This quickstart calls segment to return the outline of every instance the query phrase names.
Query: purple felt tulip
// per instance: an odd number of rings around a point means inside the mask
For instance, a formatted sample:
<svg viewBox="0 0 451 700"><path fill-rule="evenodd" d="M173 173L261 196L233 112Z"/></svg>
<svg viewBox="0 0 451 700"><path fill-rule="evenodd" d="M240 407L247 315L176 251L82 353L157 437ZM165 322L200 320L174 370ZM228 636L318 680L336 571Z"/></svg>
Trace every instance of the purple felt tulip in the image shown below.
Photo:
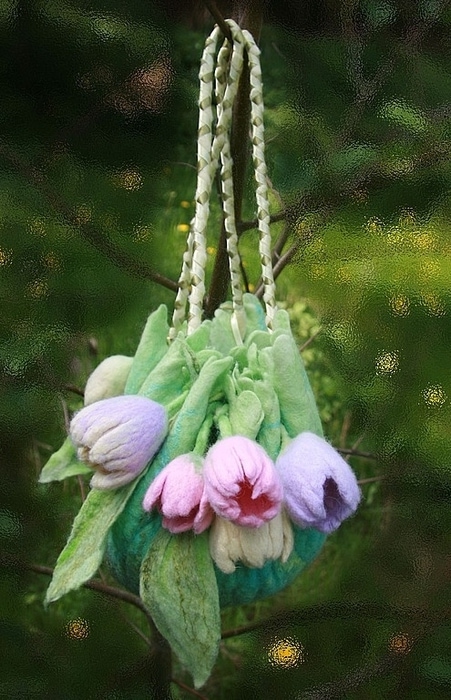
<svg viewBox="0 0 451 700"><path fill-rule="evenodd" d="M360 490L355 476L351 468L329 443L311 432L304 432L292 440L276 461L276 468L283 483L285 504L290 516L295 523L304 528L311 527L328 534L338 528L342 521L354 513L360 500Z"/></svg>
<svg viewBox="0 0 451 700"><path fill-rule="evenodd" d="M156 477L147 491L143 501L143 509L148 511L155 507L163 514L162 526L174 534L184 532L192 529L197 535L208 528L213 520L214 514L205 496L203 479L201 473L201 458L193 454L184 454L171 461Z"/></svg>
<svg viewBox="0 0 451 700"><path fill-rule="evenodd" d="M207 497L213 509L219 516L236 524L248 527L258 527L275 517L280 510L283 493L280 480L271 459L259 444L244 436L232 436L220 440L211 447L206 456L203 472Z"/></svg>
<svg viewBox="0 0 451 700"><path fill-rule="evenodd" d="M145 397L132 395L123 395L98 401L80 410L73 418L70 425L70 434L72 441L77 448L79 458L96 470L91 480L91 487L103 490L113 489L133 481L144 469L159 449L167 433L168 422L167 413L163 406Z"/></svg>

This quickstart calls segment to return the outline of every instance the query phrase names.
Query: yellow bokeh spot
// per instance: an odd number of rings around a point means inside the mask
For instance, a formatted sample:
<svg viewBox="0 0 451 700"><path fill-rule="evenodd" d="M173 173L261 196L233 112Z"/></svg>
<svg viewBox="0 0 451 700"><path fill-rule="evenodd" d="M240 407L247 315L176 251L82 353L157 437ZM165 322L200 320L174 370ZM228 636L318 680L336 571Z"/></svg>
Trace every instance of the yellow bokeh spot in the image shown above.
<svg viewBox="0 0 451 700"><path fill-rule="evenodd" d="M436 316L443 316L446 312L445 307L442 301L439 296L434 293L426 294L422 295L421 300L422 304L426 307L427 312L431 315Z"/></svg>
<svg viewBox="0 0 451 700"><path fill-rule="evenodd" d="M352 281L353 277L352 273L349 267L345 266L342 266L337 269L337 280L340 282L345 283L349 283Z"/></svg>
<svg viewBox="0 0 451 700"><path fill-rule="evenodd" d="M0 266L4 266L9 265L12 259L12 251L10 250L5 250L0 248Z"/></svg>
<svg viewBox="0 0 451 700"><path fill-rule="evenodd" d="M255 288L255 285L253 283L249 283L248 286L249 292L254 292Z"/></svg>
<svg viewBox="0 0 451 700"><path fill-rule="evenodd" d="M42 260L44 265L49 269L56 271L61 269L62 265L61 260L58 255L51 251L44 256Z"/></svg>
<svg viewBox="0 0 451 700"><path fill-rule="evenodd" d="M392 297L389 302L392 313L398 316L407 316L410 312L410 300L406 295L400 294Z"/></svg>
<svg viewBox="0 0 451 700"><path fill-rule="evenodd" d="M46 234L46 230L45 221L40 218L36 218L29 222L28 227L30 233L36 236L40 237L44 237Z"/></svg>
<svg viewBox="0 0 451 700"><path fill-rule="evenodd" d="M142 187L143 181L141 174L137 170L131 169L127 169L123 171L116 174L114 178L114 182L115 186L122 188L128 191L137 191Z"/></svg>
<svg viewBox="0 0 451 700"><path fill-rule="evenodd" d="M152 235L152 230L151 226L140 225L135 228L133 232L133 240L136 242L145 242L151 239Z"/></svg>
<svg viewBox="0 0 451 700"><path fill-rule="evenodd" d="M66 624L65 629L66 636L72 639L78 640L82 640L88 638L90 631L89 624L86 619L79 618L71 620Z"/></svg>
<svg viewBox="0 0 451 700"><path fill-rule="evenodd" d="M297 640L291 637L280 639L278 639L272 644L268 650L268 659L270 664L275 667L289 669L287 668L292 668L305 661L305 650L301 643Z"/></svg>
<svg viewBox="0 0 451 700"><path fill-rule="evenodd" d="M27 289L28 295L35 299L39 299L48 296L48 284L45 280L37 279L27 285Z"/></svg>
<svg viewBox="0 0 451 700"><path fill-rule="evenodd" d="M325 265L321 264L314 264L310 266L309 275L311 279L319 279L324 278L324 277L326 273L326 269Z"/></svg>
<svg viewBox="0 0 451 700"><path fill-rule="evenodd" d="M410 652L413 642L412 638L408 634L404 633L396 633L390 638L388 646L390 651L395 654L400 655L404 655Z"/></svg>
<svg viewBox="0 0 451 700"><path fill-rule="evenodd" d="M443 406L447 399L447 396L442 386L437 384L438 385L431 385L423 390L423 398L426 404L430 407L439 407Z"/></svg>
<svg viewBox="0 0 451 700"><path fill-rule="evenodd" d="M92 208L86 204L82 204L77 207L76 212L76 223L80 225L86 224L91 220L92 216Z"/></svg>
<svg viewBox="0 0 451 700"><path fill-rule="evenodd" d="M187 233L190 229L190 228L189 224L178 224L177 227L177 231L184 233Z"/></svg>
<svg viewBox="0 0 451 700"><path fill-rule="evenodd" d="M216 248L212 246L208 246L206 250L209 255L215 255L217 251L217 249Z"/></svg>
<svg viewBox="0 0 451 700"><path fill-rule="evenodd" d="M181 207L186 209L190 208L191 204L190 202L186 200L182 200L180 203L180 205Z"/></svg>
<svg viewBox="0 0 451 700"><path fill-rule="evenodd" d="M399 369L399 355L397 351L387 352L380 355L376 360L376 373L380 375L383 374L392 374Z"/></svg>
<svg viewBox="0 0 451 700"><path fill-rule="evenodd" d="M383 230L381 221L375 217L368 219L368 221L365 227L368 232L369 233L374 234L378 234L382 233L382 229Z"/></svg>
<svg viewBox="0 0 451 700"><path fill-rule="evenodd" d="M437 247L437 236L430 232L422 232L417 234L416 234L413 240L416 248L422 251L434 251Z"/></svg>
<svg viewBox="0 0 451 700"><path fill-rule="evenodd" d="M428 260L423 262L420 266L419 271L420 277L424 280L429 281L435 279L439 276L440 272L440 265L437 260Z"/></svg>

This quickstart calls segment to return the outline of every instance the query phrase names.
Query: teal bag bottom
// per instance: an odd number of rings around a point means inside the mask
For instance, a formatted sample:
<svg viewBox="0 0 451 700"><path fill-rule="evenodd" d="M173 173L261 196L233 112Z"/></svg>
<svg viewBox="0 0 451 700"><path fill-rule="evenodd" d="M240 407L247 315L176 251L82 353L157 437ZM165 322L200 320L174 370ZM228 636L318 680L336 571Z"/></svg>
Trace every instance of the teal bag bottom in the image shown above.
<svg viewBox="0 0 451 700"><path fill-rule="evenodd" d="M237 562L236 571L226 575L215 566L215 572L218 585L220 607L225 607L244 604L275 594L290 584L307 565L317 556L327 536L313 529L300 529L293 525L295 538L293 551L286 562L276 561L269 561L261 568L250 568ZM142 500L151 480L151 474L146 474L137 486L125 508L109 532L106 552L108 564L119 583L134 594L139 595L140 565L161 526L161 516L156 512L146 513L142 508Z"/></svg>

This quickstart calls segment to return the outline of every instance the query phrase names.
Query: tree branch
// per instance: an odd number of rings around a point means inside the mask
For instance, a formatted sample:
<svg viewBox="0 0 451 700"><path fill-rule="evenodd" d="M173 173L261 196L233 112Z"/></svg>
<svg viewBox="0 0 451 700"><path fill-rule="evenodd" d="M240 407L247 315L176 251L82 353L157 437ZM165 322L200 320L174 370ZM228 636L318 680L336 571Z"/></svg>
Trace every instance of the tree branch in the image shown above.
<svg viewBox="0 0 451 700"><path fill-rule="evenodd" d="M233 41L232 33L229 27L226 23L224 18L218 8L214 0L203 0L204 4L212 16L215 20L217 25L218 25L225 36L229 41Z"/></svg>
<svg viewBox="0 0 451 700"><path fill-rule="evenodd" d="M155 271L144 263L130 256L118 247L98 230L89 222L82 222L77 218L76 214L48 184L45 180L43 173L26 164L22 159L9 145L0 142L0 155L30 184L39 191L52 208L70 227L75 229L88 243L98 250L108 259L121 270L133 276L151 281L173 291L177 291L178 287L176 282Z"/></svg>

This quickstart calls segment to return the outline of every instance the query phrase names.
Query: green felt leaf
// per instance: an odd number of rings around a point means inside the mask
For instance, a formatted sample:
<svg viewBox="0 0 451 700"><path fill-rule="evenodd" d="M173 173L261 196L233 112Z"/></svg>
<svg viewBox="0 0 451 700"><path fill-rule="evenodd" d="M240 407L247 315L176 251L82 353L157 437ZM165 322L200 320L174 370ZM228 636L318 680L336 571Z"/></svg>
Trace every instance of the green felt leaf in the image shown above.
<svg viewBox="0 0 451 700"><path fill-rule="evenodd" d="M57 600L70 591L78 588L92 577L98 568L102 560L106 545L106 537L109 529L122 511L137 482L136 481L124 487L109 491L91 490L75 518L69 538L57 561L51 582L47 591L45 600L46 604Z"/></svg>
<svg viewBox="0 0 451 700"><path fill-rule="evenodd" d="M197 353L206 347L209 343L212 320L204 320L201 324L191 335L186 338L186 342L193 351Z"/></svg>
<svg viewBox="0 0 451 700"><path fill-rule="evenodd" d="M39 477L39 483L48 483L54 481L60 481L68 477L76 475L92 473L92 470L85 464L77 459L76 449L68 436L62 445L49 459L43 468Z"/></svg>
<svg viewBox="0 0 451 700"><path fill-rule="evenodd" d="M162 304L159 308L150 315L148 319L140 340L126 384L124 394L137 394L143 383L146 378L152 370L161 360L168 350L167 339L169 328L167 321L167 310L166 306Z"/></svg>
<svg viewBox="0 0 451 700"><path fill-rule="evenodd" d="M229 415L233 433L239 435L246 436L254 441L258 433L264 417L262 406L260 400L253 391L246 390L238 394L230 404Z"/></svg>
<svg viewBox="0 0 451 700"><path fill-rule="evenodd" d="M197 536L190 532L174 536L162 528L156 537L142 562L140 576L140 595L161 634L165 637L182 664L187 668L193 678L195 687L198 688L206 682L216 661L220 638L220 617L218 592L214 569L208 546L208 537L206 533Z"/></svg>
<svg viewBox="0 0 451 700"><path fill-rule="evenodd" d="M190 389L187 397L172 427L168 436L152 466L156 476L160 469L177 456L192 451L199 431L207 413L210 396L214 388L220 384L225 374L230 368L233 362L231 356L219 359L210 358L201 369L199 376Z"/></svg>
<svg viewBox="0 0 451 700"><path fill-rule="evenodd" d="M291 335L281 335L275 339L272 350L274 365L273 364L274 385L279 401L282 421L290 437L293 438L301 432L310 431L319 435L323 435L321 423L312 390L298 349L294 340Z"/></svg>
<svg viewBox="0 0 451 700"><path fill-rule="evenodd" d="M266 379L254 381L254 391L261 403L264 413L264 418L261 424L257 437L258 442L262 445L270 457L275 461L280 451L280 410L278 398L270 380Z"/></svg>
<svg viewBox="0 0 451 700"><path fill-rule="evenodd" d="M184 339L177 337L172 343L164 356L161 360L148 375L138 393L166 406L177 398L192 382L197 375L193 363L193 357L186 346Z"/></svg>

